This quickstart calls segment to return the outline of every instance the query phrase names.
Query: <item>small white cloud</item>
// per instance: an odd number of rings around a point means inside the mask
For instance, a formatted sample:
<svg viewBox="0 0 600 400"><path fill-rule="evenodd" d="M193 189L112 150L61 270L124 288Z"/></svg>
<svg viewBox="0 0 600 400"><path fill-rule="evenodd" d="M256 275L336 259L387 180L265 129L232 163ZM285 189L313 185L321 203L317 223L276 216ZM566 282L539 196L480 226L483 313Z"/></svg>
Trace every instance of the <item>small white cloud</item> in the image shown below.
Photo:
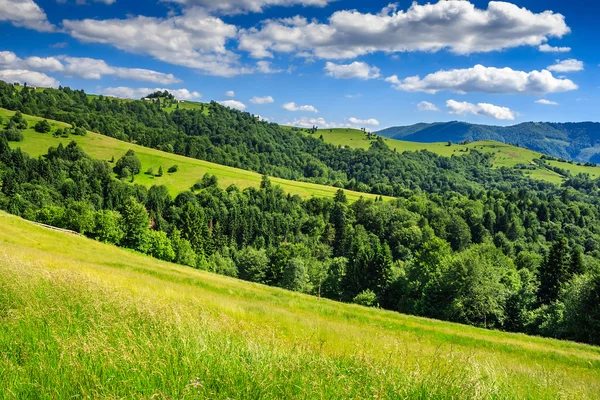
<svg viewBox="0 0 600 400"><path fill-rule="evenodd" d="M229 92L228 90L225 94L225 96L230 97L235 97L235 92L231 90Z"/></svg>
<svg viewBox="0 0 600 400"><path fill-rule="evenodd" d="M359 119L352 117L348 119L350 123L356 125L364 125L379 126L379 124L380 124L378 120L373 118L362 120L364 119Z"/></svg>
<svg viewBox="0 0 600 400"><path fill-rule="evenodd" d="M555 72L563 73L584 71L584 62L574 59L562 60L564 61L557 60L557 63L553 65L548 67L548 70Z"/></svg>
<svg viewBox="0 0 600 400"><path fill-rule="evenodd" d="M290 102L283 105L282 108L286 110L296 112L300 111L307 112L311 112L318 113L318 111L314 106L310 105L298 105L294 102Z"/></svg>
<svg viewBox="0 0 600 400"><path fill-rule="evenodd" d="M425 101L421 101L417 106L419 111L440 111L438 107L432 103Z"/></svg>
<svg viewBox="0 0 600 400"><path fill-rule="evenodd" d="M247 106L243 103L239 101L235 100L226 100L217 102L223 106L238 110L243 111L247 109Z"/></svg>
<svg viewBox="0 0 600 400"><path fill-rule="evenodd" d="M535 103L545 105L551 105L558 106L559 104L558 102L552 101L545 99L542 99L535 101Z"/></svg>
<svg viewBox="0 0 600 400"><path fill-rule="evenodd" d="M465 115L470 114L491 117L500 120L515 120L517 113L509 108L493 105L494 104L484 103L474 104L466 102L458 102L454 100L448 100L446 105L449 110L450 114Z"/></svg>
<svg viewBox="0 0 600 400"><path fill-rule="evenodd" d="M59 81L43 73L21 69L7 69L3 70L0 70L0 80L10 83L18 82L22 84L26 83L31 86L50 87L57 87L60 85Z"/></svg>
<svg viewBox="0 0 600 400"><path fill-rule="evenodd" d="M571 51L571 47L557 47L551 46L547 44L541 44L538 49L540 52L549 53L566 53Z"/></svg>
<svg viewBox="0 0 600 400"><path fill-rule="evenodd" d="M139 99L157 91L167 91L174 95L177 99L184 100L189 100L198 99L203 96L197 91L190 91L187 89L176 89L154 88L133 88L120 86L122 87L111 87L98 90L101 94L112 97L134 99Z"/></svg>
<svg viewBox="0 0 600 400"><path fill-rule="evenodd" d="M251 103L256 104L264 105L265 104L270 104L274 102L274 101L273 97L269 96L259 97L256 96L251 99L250 100Z"/></svg>
<svg viewBox="0 0 600 400"><path fill-rule="evenodd" d="M271 67L271 63L267 61L259 61L255 64L257 65L257 70L259 73L268 74L274 74L284 72L284 70L282 69L274 69Z"/></svg>
<svg viewBox="0 0 600 400"><path fill-rule="evenodd" d="M363 94L349 94L345 95L345 98L350 99L357 99L363 96L361 95Z"/></svg>
<svg viewBox="0 0 600 400"><path fill-rule="evenodd" d="M326 75L339 79L360 79L365 80L376 79L381 76L380 69L363 62L356 61L350 64L336 64L331 62L327 62L324 69L326 71Z"/></svg>

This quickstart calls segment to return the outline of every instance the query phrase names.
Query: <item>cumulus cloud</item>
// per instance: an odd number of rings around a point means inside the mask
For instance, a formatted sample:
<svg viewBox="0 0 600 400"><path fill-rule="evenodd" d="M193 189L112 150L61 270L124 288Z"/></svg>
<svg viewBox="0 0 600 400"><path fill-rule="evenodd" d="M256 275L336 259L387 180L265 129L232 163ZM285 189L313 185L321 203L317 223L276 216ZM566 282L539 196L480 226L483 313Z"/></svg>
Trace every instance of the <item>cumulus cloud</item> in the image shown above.
<svg viewBox="0 0 600 400"><path fill-rule="evenodd" d="M190 6L200 6L212 12L218 12L224 14L241 14L251 12L262 12L265 8L273 6L283 6L287 7L297 5L323 7L336 0L217 0L163 0Z"/></svg>
<svg viewBox="0 0 600 400"><path fill-rule="evenodd" d="M464 115L470 114L490 117L499 120L515 120L517 113L509 108L493 105L494 104L484 103L474 104L466 102L458 102L454 100L448 100L446 105L451 114Z"/></svg>
<svg viewBox="0 0 600 400"><path fill-rule="evenodd" d="M584 62L574 59L562 60L564 61L557 60L555 64L548 67L548 70L555 72L562 73L575 72L584 71Z"/></svg>
<svg viewBox="0 0 600 400"><path fill-rule="evenodd" d="M177 99L184 100L192 100L201 98L202 96L198 91L191 91L185 88L181 89L150 88L133 88L120 86L122 87L112 87L100 89L98 93L108 96L120 98L139 99L157 91L165 92L165 90L174 95Z"/></svg>
<svg viewBox="0 0 600 400"><path fill-rule="evenodd" d="M235 97L235 92L231 90L229 92L228 90L225 94L225 96L230 97Z"/></svg>
<svg viewBox="0 0 600 400"><path fill-rule="evenodd" d="M272 74L284 72L284 70L275 68L275 69L271 67L271 63L267 61L260 61L256 63L256 69L259 73L268 74Z"/></svg>
<svg viewBox="0 0 600 400"><path fill-rule="evenodd" d="M7 69L3 70L0 70L0 80L10 83L18 82L22 84L25 83L32 86L49 87L57 87L60 85L59 81L43 73L21 69Z"/></svg>
<svg viewBox="0 0 600 400"><path fill-rule="evenodd" d="M97 3L102 3L108 5L110 5L116 3L116 0L74 0L77 5L83 5L88 4L88 1L89 1ZM71 0L57 0L58 3L62 3L62 4L66 3Z"/></svg>
<svg viewBox="0 0 600 400"><path fill-rule="evenodd" d="M556 78L547 70L526 72L513 70L509 68L502 68L486 67L482 65L476 65L475 67L467 69L442 70L428 75L422 79L418 76L409 77L401 80L395 75L385 79L397 90L412 92L423 92L433 94L442 91L450 91L458 93L480 92L491 93L518 94L543 94L569 91L578 89L577 85L571 80L564 78Z"/></svg>
<svg viewBox="0 0 600 400"><path fill-rule="evenodd" d="M247 106L243 103L239 101L235 100L226 100L222 101L217 102L226 107L243 111L246 110Z"/></svg>
<svg viewBox="0 0 600 400"><path fill-rule="evenodd" d="M49 22L45 13L33 0L0 0L0 21L4 21L11 22L14 26L32 29L42 32L50 32L55 30L55 27Z"/></svg>
<svg viewBox="0 0 600 400"><path fill-rule="evenodd" d="M440 111L438 107L432 103L425 101L421 101L417 106L418 110L421 111Z"/></svg>
<svg viewBox="0 0 600 400"><path fill-rule="evenodd" d="M545 99L542 99L535 101L535 103L545 105L551 105L558 106L559 104L558 102L552 101Z"/></svg>
<svg viewBox="0 0 600 400"><path fill-rule="evenodd" d="M241 65L238 56L226 48L227 40L237 37L237 29L234 25L228 24L219 18L207 14L205 10L196 7L184 9L183 14L162 18L140 16L118 19L97 20L93 19L75 20L63 20L63 27L73 37L83 42L106 44L131 53L150 56L164 62L196 69L208 74L228 77L252 72L255 70Z"/></svg>
<svg viewBox="0 0 600 400"><path fill-rule="evenodd" d="M270 104L274 102L273 96L272 98L271 96L257 97L256 96L251 99L250 100L251 103L256 104L264 105L265 104Z"/></svg>
<svg viewBox="0 0 600 400"><path fill-rule="evenodd" d="M282 108L286 110L296 112L300 111L305 112L311 112L318 113L318 111L314 106L310 105L298 105L294 102L290 102L283 105Z"/></svg>
<svg viewBox="0 0 600 400"><path fill-rule="evenodd" d="M571 51L571 47L559 47L551 46L547 44L543 44L538 47L539 52L550 53L566 53Z"/></svg>
<svg viewBox="0 0 600 400"><path fill-rule="evenodd" d="M7 68L20 68L38 71L49 72L59 72L67 76L75 76L87 79L100 79L106 75L111 75L119 78L151 82L161 84L170 84L182 82L172 74L166 74L151 70L136 68L130 68L114 67L107 64L104 60L88 58L82 58L65 56L51 57L38 57L34 56L23 59L19 58L15 53L7 51L0 51L0 66Z"/></svg>
<svg viewBox="0 0 600 400"><path fill-rule="evenodd" d="M547 42L549 38L561 38L570 32L563 15L549 11L536 13L507 2L490 1L487 9L479 9L468 1L440 1L435 4L418 5L415 1L406 11L398 10L395 4L387 6L379 14L363 13L356 10L341 10L332 14L326 24L298 16L291 18L264 21L259 28L241 29L238 48L257 58L273 57L275 52L288 53L326 59L347 59L377 52L388 53L422 51L433 52L447 49L456 54L466 54L495 51L522 46L539 46Z"/></svg>
<svg viewBox="0 0 600 400"><path fill-rule="evenodd" d="M321 129L342 128L346 128L361 129L365 124L360 124L357 122L365 122L355 118L350 118L348 122L342 123L330 122L321 117L317 118L309 117L301 117L285 123L285 125L289 125L304 128L312 128L314 125ZM377 120L371 119L366 121L374 122Z"/></svg>
<svg viewBox="0 0 600 400"><path fill-rule="evenodd" d="M375 67L363 62L356 61L350 64L336 64L328 61L325 66L326 75L339 79L353 79L353 78L365 80L376 79L381 76L379 68Z"/></svg>
<svg viewBox="0 0 600 400"><path fill-rule="evenodd" d="M364 125L379 126L380 122L376 119L371 118L369 119L359 119L352 117L348 119L350 123L356 125Z"/></svg>

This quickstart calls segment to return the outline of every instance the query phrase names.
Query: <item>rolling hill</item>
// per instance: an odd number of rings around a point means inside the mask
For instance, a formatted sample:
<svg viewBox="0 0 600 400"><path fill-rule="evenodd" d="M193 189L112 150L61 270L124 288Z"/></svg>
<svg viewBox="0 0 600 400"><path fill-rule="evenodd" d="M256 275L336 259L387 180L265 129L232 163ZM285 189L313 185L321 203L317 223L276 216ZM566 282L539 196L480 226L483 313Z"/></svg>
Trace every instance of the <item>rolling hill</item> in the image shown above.
<svg viewBox="0 0 600 400"><path fill-rule="evenodd" d="M439 155L449 157L464 154L472 149L485 153L494 153L494 166L499 167L514 167L518 165L528 165L531 169L524 172L533 178L559 184L563 181L564 177L550 169L541 166L537 160L542 158L543 154L525 148L490 140L483 140L466 144L453 143L450 147L447 142L439 142L429 143L400 140L384 137L385 144L399 152L426 150ZM321 129L314 136L323 136L323 140L334 145L356 148L368 149L376 136L368 137L365 133L359 130L347 128L340 128L336 129ZM555 160L546 160L545 163L553 167L559 168L572 174L587 173L593 178L600 177L600 167L586 166L579 163ZM308 131L302 131L309 135Z"/></svg>
<svg viewBox="0 0 600 400"><path fill-rule="evenodd" d="M328 399L351 398L595 398L600 391L600 349L591 346L480 329L335 302L228 278L163 262L74 235L44 228L0 211L0 393L16 398L125 398L319 398Z"/></svg>
<svg viewBox="0 0 600 400"><path fill-rule="evenodd" d="M219 180L219 184L224 187L234 184L243 189L250 186L259 187L262 178L260 174L253 172L186 157L132 144L92 132L83 137L72 135L67 138L54 138L52 134L41 134L34 131L33 125L43 119L37 117L24 115L29 124L29 128L24 131L24 140L20 142L11 142L12 147L19 147L25 152L33 156L45 155L49 147L56 147L60 142L65 145L74 140L92 157L103 160L117 159L124 155L129 149L133 149L142 163L142 171L147 171L150 167L156 172L161 165L165 171L171 166L176 165L180 168L176 174L166 174L160 178L147 174L136 175L136 182L147 186L156 185L166 185L172 194L176 195L182 191L187 190L207 173L216 175ZM309 183L292 181L279 178L271 178L273 182L279 185L287 192L305 197L317 196L322 197L333 197L339 188ZM369 194L349 191L345 191L350 201L358 200L361 196L367 198L376 198L377 196ZM51 121L53 132L62 127L69 127L69 124L56 121ZM13 111L0 108L0 116L6 118L15 115Z"/></svg>
<svg viewBox="0 0 600 400"><path fill-rule="evenodd" d="M556 157L585 162L600 162L600 123L589 122L573 123L559 123L529 122L507 127L484 125L477 125L455 121L444 123L420 124L388 128L375 133L386 137L415 142L455 142L489 140L514 144Z"/></svg>

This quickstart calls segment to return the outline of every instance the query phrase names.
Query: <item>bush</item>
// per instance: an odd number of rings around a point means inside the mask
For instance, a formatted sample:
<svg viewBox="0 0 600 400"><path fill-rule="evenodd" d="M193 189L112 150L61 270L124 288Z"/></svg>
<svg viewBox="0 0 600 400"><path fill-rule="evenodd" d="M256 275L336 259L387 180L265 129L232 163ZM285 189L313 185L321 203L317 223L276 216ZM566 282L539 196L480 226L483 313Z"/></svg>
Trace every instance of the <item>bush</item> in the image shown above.
<svg viewBox="0 0 600 400"><path fill-rule="evenodd" d="M141 171L141 163L135 154L134 150L129 150L123 157L118 160L114 168L114 172L118 174L122 178L130 175L124 175L124 170L127 169L131 175L138 175Z"/></svg>
<svg viewBox="0 0 600 400"><path fill-rule="evenodd" d="M174 173L178 172L179 169L177 165L175 165L171 166L168 170L168 173Z"/></svg>
<svg viewBox="0 0 600 400"><path fill-rule="evenodd" d="M51 131L51 127L50 123L46 120L42 120L37 123L36 124L34 127L35 131L39 133L48 133Z"/></svg>
<svg viewBox="0 0 600 400"><path fill-rule="evenodd" d="M19 129L13 127L11 128L7 128L7 129L3 131L3 133L7 141L18 142L23 141L24 137L22 133Z"/></svg>
<svg viewBox="0 0 600 400"><path fill-rule="evenodd" d="M377 297L375 293L371 290L367 289L355 296L352 303L356 304L369 307L376 307L378 306Z"/></svg>

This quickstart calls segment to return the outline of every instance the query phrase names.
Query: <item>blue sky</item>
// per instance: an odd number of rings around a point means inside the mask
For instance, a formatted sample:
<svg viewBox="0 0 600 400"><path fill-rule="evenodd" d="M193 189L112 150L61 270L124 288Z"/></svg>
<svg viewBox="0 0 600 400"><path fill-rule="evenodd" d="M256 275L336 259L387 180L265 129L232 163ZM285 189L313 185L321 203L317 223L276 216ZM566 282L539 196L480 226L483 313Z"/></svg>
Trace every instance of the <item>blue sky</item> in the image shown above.
<svg viewBox="0 0 600 400"><path fill-rule="evenodd" d="M68 86L94 93L137 98L156 88L172 90L181 99L205 101L215 100L280 123L323 127L354 126L377 130L389 126L438 121L461 120L475 123L508 125L526 121L597 121L600 88L597 18L600 6L584 0L496 2L470 1L401 1L307 0L165 0L157 1L93 0L0 0L0 80L23 81L39 86Z"/></svg>

